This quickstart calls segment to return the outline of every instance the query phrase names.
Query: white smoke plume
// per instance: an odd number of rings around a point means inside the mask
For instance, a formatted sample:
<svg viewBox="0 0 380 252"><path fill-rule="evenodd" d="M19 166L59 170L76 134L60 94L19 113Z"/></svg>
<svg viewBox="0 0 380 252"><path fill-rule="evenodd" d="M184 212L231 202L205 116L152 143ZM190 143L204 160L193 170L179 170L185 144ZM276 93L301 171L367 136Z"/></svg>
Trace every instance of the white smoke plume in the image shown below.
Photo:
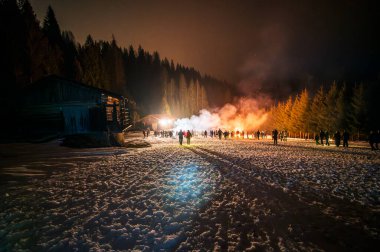
<svg viewBox="0 0 380 252"><path fill-rule="evenodd" d="M263 103L268 104L267 99L263 102L256 99L248 98L241 98L234 104L227 104L222 107L211 112L205 109L201 110L199 115L194 115L189 118L185 118L179 119L174 122L174 131L185 130L203 131L206 130L218 130L219 128L223 130L242 130L249 131L256 130L267 120L267 114L264 109L260 107Z"/></svg>

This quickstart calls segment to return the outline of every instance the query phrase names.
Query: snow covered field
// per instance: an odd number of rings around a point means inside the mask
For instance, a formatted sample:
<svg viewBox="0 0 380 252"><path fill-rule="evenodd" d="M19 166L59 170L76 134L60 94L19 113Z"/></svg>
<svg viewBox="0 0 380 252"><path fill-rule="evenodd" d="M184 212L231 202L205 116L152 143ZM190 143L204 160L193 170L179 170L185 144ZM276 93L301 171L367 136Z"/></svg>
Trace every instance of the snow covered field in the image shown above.
<svg viewBox="0 0 380 252"><path fill-rule="evenodd" d="M198 138L193 140L191 145L178 146L177 140L150 137L147 141L153 146L148 148L135 148L71 149L57 146L56 142L36 145L0 145L0 251L32 250L37 251L96 251L100 250L177 251L238 251L249 250L272 251L375 251L380 243L380 153L364 148L343 148L316 146L309 142L297 141L280 142L274 147L270 141L244 140L236 141Z"/></svg>

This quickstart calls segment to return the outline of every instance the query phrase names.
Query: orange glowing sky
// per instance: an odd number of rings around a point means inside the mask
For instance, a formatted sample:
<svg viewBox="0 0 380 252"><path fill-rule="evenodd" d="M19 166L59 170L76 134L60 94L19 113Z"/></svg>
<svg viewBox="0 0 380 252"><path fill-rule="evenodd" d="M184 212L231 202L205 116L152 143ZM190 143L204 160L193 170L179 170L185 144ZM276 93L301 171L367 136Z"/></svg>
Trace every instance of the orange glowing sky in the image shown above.
<svg viewBox="0 0 380 252"><path fill-rule="evenodd" d="M138 45L151 52L158 51L162 57L166 57L187 66L194 67L200 71L236 83L249 79L249 85L259 85L268 80L307 80L311 78L328 79L366 79L377 78L380 69L376 19L376 8L366 1L253 1L244 0L238 1L208 0L177 1L169 0L162 1L96 0L30 0L39 19L43 20L48 4L53 7L62 30L71 30L81 44L89 33L96 39L110 40L113 33L119 45L126 47L132 44L136 49Z"/></svg>

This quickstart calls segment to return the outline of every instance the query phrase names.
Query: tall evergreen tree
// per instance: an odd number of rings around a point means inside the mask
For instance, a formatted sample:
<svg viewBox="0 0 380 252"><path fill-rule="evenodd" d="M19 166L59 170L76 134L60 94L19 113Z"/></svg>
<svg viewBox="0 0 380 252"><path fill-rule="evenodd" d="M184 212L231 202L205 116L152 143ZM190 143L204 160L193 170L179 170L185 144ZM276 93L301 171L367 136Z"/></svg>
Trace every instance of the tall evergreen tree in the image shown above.
<svg viewBox="0 0 380 252"><path fill-rule="evenodd" d="M353 94L351 102L352 110L351 119L353 128L356 130L358 139L360 138L360 132L362 132L366 125L367 121L367 105L365 99L365 92L363 83L362 83L358 85L356 85L353 89Z"/></svg>
<svg viewBox="0 0 380 252"><path fill-rule="evenodd" d="M318 132L323 128L324 124L324 120L326 120L327 119L323 117L326 105L325 100L324 90L322 85L313 98L313 100L311 104L310 111L311 115L310 116L310 122L311 130L315 132Z"/></svg>
<svg viewBox="0 0 380 252"><path fill-rule="evenodd" d="M107 78L106 79L105 88L112 91L125 95L126 93L126 84L125 69L123 56L122 51L117 45L115 38L113 36L111 43L102 42L102 54Z"/></svg>
<svg viewBox="0 0 380 252"><path fill-rule="evenodd" d="M44 68L44 62L48 56L48 52L46 49L48 46L48 41L46 37L41 30L40 26L33 9L28 0L23 0L21 3L21 9L22 17L24 25L24 32L25 37L24 46L24 60L23 58L24 65L25 83L30 83L35 81L42 77L45 71Z"/></svg>
<svg viewBox="0 0 380 252"><path fill-rule="evenodd" d="M180 111L181 115L185 116L189 116L191 115L189 107L189 96L188 92L187 83L184 74L182 74L180 75L179 84L179 95Z"/></svg>
<svg viewBox="0 0 380 252"><path fill-rule="evenodd" d="M48 38L49 42L48 48L48 53L49 57L45 60L45 69L47 74L56 74L61 75L63 71L63 65L64 61L62 48L63 46L63 42L60 29L53 10L49 4L48 8L47 13L44 20L42 29L44 33Z"/></svg>
<svg viewBox="0 0 380 252"><path fill-rule="evenodd" d="M64 68L63 72L65 76L71 79L80 80L81 76L81 70L80 66L79 57L78 47L73 33L69 31L63 31L62 34L63 49L64 57Z"/></svg>
<svg viewBox="0 0 380 252"><path fill-rule="evenodd" d="M100 44L94 41L90 35L88 35L85 44L80 48L79 53L79 57L81 68L82 75L81 77L81 81L90 85L100 88L106 88L105 84L106 82L106 77L104 63L101 57L101 51Z"/></svg>
<svg viewBox="0 0 380 252"><path fill-rule="evenodd" d="M46 35L51 43L57 45L61 45L62 41L61 32L58 22L55 15L54 11L50 5L48 7L47 13L44 19L43 26L43 30Z"/></svg>
<svg viewBox="0 0 380 252"><path fill-rule="evenodd" d="M336 125L337 129L342 129L351 130L351 127L349 123L349 116L350 106L351 106L349 101L347 98L347 91L346 84L343 84L339 91L336 103Z"/></svg>
<svg viewBox="0 0 380 252"><path fill-rule="evenodd" d="M338 129L338 125L336 105L337 101L338 93L338 88L336 82L334 81L326 95L324 103L323 110L320 111L321 122L321 129L324 130L328 129L330 132L335 131Z"/></svg>

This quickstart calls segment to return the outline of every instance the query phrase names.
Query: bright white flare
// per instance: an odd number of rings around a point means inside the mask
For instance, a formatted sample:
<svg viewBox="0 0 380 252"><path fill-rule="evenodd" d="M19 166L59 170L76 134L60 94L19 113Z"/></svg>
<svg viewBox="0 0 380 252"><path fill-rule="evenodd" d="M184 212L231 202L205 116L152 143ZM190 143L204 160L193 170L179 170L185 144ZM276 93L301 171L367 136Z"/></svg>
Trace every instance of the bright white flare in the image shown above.
<svg viewBox="0 0 380 252"><path fill-rule="evenodd" d="M224 105L222 108L213 112L203 109L198 116L194 115L189 118L185 118L179 119L174 122L174 131L185 130L191 130L198 131L223 129L221 130L252 130L257 129L267 120L267 114L264 109L260 109L258 101L254 99L242 98L235 105L229 104Z"/></svg>
<svg viewBox="0 0 380 252"><path fill-rule="evenodd" d="M160 125L165 127L171 124L172 122L172 120L168 119L160 119L159 122Z"/></svg>

